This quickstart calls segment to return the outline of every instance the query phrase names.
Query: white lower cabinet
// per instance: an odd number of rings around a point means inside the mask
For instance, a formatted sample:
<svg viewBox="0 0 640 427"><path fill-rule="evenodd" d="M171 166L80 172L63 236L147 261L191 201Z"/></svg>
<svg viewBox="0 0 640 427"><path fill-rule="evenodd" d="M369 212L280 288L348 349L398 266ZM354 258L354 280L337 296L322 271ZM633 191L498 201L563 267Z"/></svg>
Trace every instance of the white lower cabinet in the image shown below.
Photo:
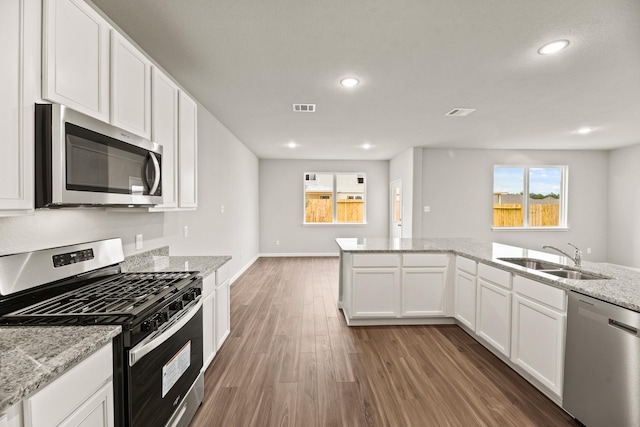
<svg viewBox="0 0 640 427"><path fill-rule="evenodd" d="M495 349L506 356L510 356L511 330L511 274L503 270L481 264L478 267L477 290L476 323L476 333Z"/></svg>
<svg viewBox="0 0 640 427"><path fill-rule="evenodd" d="M203 279L203 371L209 366L216 354L217 350L215 332L216 334L215 323L215 275L211 275Z"/></svg>
<svg viewBox="0 0 640 427"><path fill-rule="evenodd" d="M230 333L231 326L230 321L230 288L229 267L226 263L216 271L215 278L215 311L214 318L215 340L215 348L217 352L224 343Z"/></svg>
<svg viewBox="0 0 640 427"><path fill-rule="evenodd" d="M0 416L0 427L23 427L22 416L22 402L18 402L5 410Z"/></svg>
<svg viewBox="0 0 640 427"><path fill-rule="evenodd" d="M24 422L24 427L73 427L77 426L90 427L114 427L113 391L112 378L113 367L112 363L112 345L108 344L42 389L31 396L23 400Z"/></svg>
<svg viewBox="0 0 640 427"><path fill-rule="evenodd" d="M441 316L445 315L445 295L446 275L447 271L446 267L435 267L433 268L404 268L402 272L402 287L401 291L402 295L402 316Z"/></svg>
<svg viewBox="0 0 640 427"><path fill-rule="evenodd" d="M216 351L220 349L224 342L230 334L230 282L228 278L220 285L216 286L215 297L215 318L214 322L215 330Z"/></svg>
<svg viewBox="0 0 640 427"><path fill-rule="evenodd" d="M352 317L395 317L399 315L400 273L399 268L358 268L353 271L352 287L353 285L353 306Z"/></svg>
<svg viewBox="0 0 640 427"><path fill-rule="evenodd" d="M476 262L472 260L458 256L456 260L456 270L454 300L454 317L471 330L475 332L476 324Z"/></svg>
<svg viewBox="0 0 640 427"><path fill-rule="evenodd" d="M566 292L526 278L516 276L514 280L513 312L512 321L512 349L511 360L550 390L554 394L559 397L562 395L566 325Z"/></svg>

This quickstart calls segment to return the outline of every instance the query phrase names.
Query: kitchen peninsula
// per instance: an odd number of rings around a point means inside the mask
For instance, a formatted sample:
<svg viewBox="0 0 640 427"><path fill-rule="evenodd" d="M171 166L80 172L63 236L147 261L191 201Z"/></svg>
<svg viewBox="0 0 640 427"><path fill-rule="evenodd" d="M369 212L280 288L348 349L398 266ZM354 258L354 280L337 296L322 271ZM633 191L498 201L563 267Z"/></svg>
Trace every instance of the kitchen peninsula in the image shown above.
<svg viewBox="0 0 640 427"><path fill-rule="evenodd" d="M617 265L585 262L578 268L570 258L535 250L464 238L399 239L374 238L337 238L340 251L339 294L338 303L349 326L448 324L455 323L558 404L562 403L568 291L575 291L640 313L640 273ZM578 280L566 278L581 274L590 280Z"/></svg>

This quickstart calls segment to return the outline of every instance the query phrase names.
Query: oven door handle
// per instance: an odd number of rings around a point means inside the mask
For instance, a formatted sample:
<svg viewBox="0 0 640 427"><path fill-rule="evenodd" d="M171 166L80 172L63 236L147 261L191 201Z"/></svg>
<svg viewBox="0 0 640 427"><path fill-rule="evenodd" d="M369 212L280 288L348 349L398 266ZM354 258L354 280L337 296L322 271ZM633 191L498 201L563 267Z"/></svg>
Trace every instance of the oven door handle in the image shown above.
<svg viewBox="0 0 640 427"><path fill-rule="evenodd" d="M152 336L144 340L129 351L129 366L133 366L146 355L161 345L178 331L196 315L198 311L202 306L202 301L200 296L197 303L193 306L172 324L165 329L161 331L159 335Z"/></svg>

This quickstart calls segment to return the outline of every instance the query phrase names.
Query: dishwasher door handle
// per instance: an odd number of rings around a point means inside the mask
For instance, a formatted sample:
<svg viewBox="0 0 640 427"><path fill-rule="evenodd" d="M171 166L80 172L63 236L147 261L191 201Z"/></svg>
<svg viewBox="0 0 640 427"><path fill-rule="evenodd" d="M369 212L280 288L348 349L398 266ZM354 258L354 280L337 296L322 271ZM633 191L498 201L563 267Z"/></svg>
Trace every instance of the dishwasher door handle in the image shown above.
<svg viewBox="0 0 640 427"><path fill-rule="evenodd" d="M609 319L609 325L616 328L633 335L638 336L638 329L624 323L617 321L613 319Z"/></svg>

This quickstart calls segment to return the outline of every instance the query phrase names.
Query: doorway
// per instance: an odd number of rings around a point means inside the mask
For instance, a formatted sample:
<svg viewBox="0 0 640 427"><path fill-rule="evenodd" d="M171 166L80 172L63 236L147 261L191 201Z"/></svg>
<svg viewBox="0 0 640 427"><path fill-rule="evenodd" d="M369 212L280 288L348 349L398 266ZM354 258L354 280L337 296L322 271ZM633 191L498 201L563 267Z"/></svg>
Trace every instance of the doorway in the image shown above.
<svg viewBox="0 0 640 427"><path fill-rule="evenodd" d="M395 180L390 183L390 238L402 238L402 219L403 215L402 194L402 180Z"/></svg>

